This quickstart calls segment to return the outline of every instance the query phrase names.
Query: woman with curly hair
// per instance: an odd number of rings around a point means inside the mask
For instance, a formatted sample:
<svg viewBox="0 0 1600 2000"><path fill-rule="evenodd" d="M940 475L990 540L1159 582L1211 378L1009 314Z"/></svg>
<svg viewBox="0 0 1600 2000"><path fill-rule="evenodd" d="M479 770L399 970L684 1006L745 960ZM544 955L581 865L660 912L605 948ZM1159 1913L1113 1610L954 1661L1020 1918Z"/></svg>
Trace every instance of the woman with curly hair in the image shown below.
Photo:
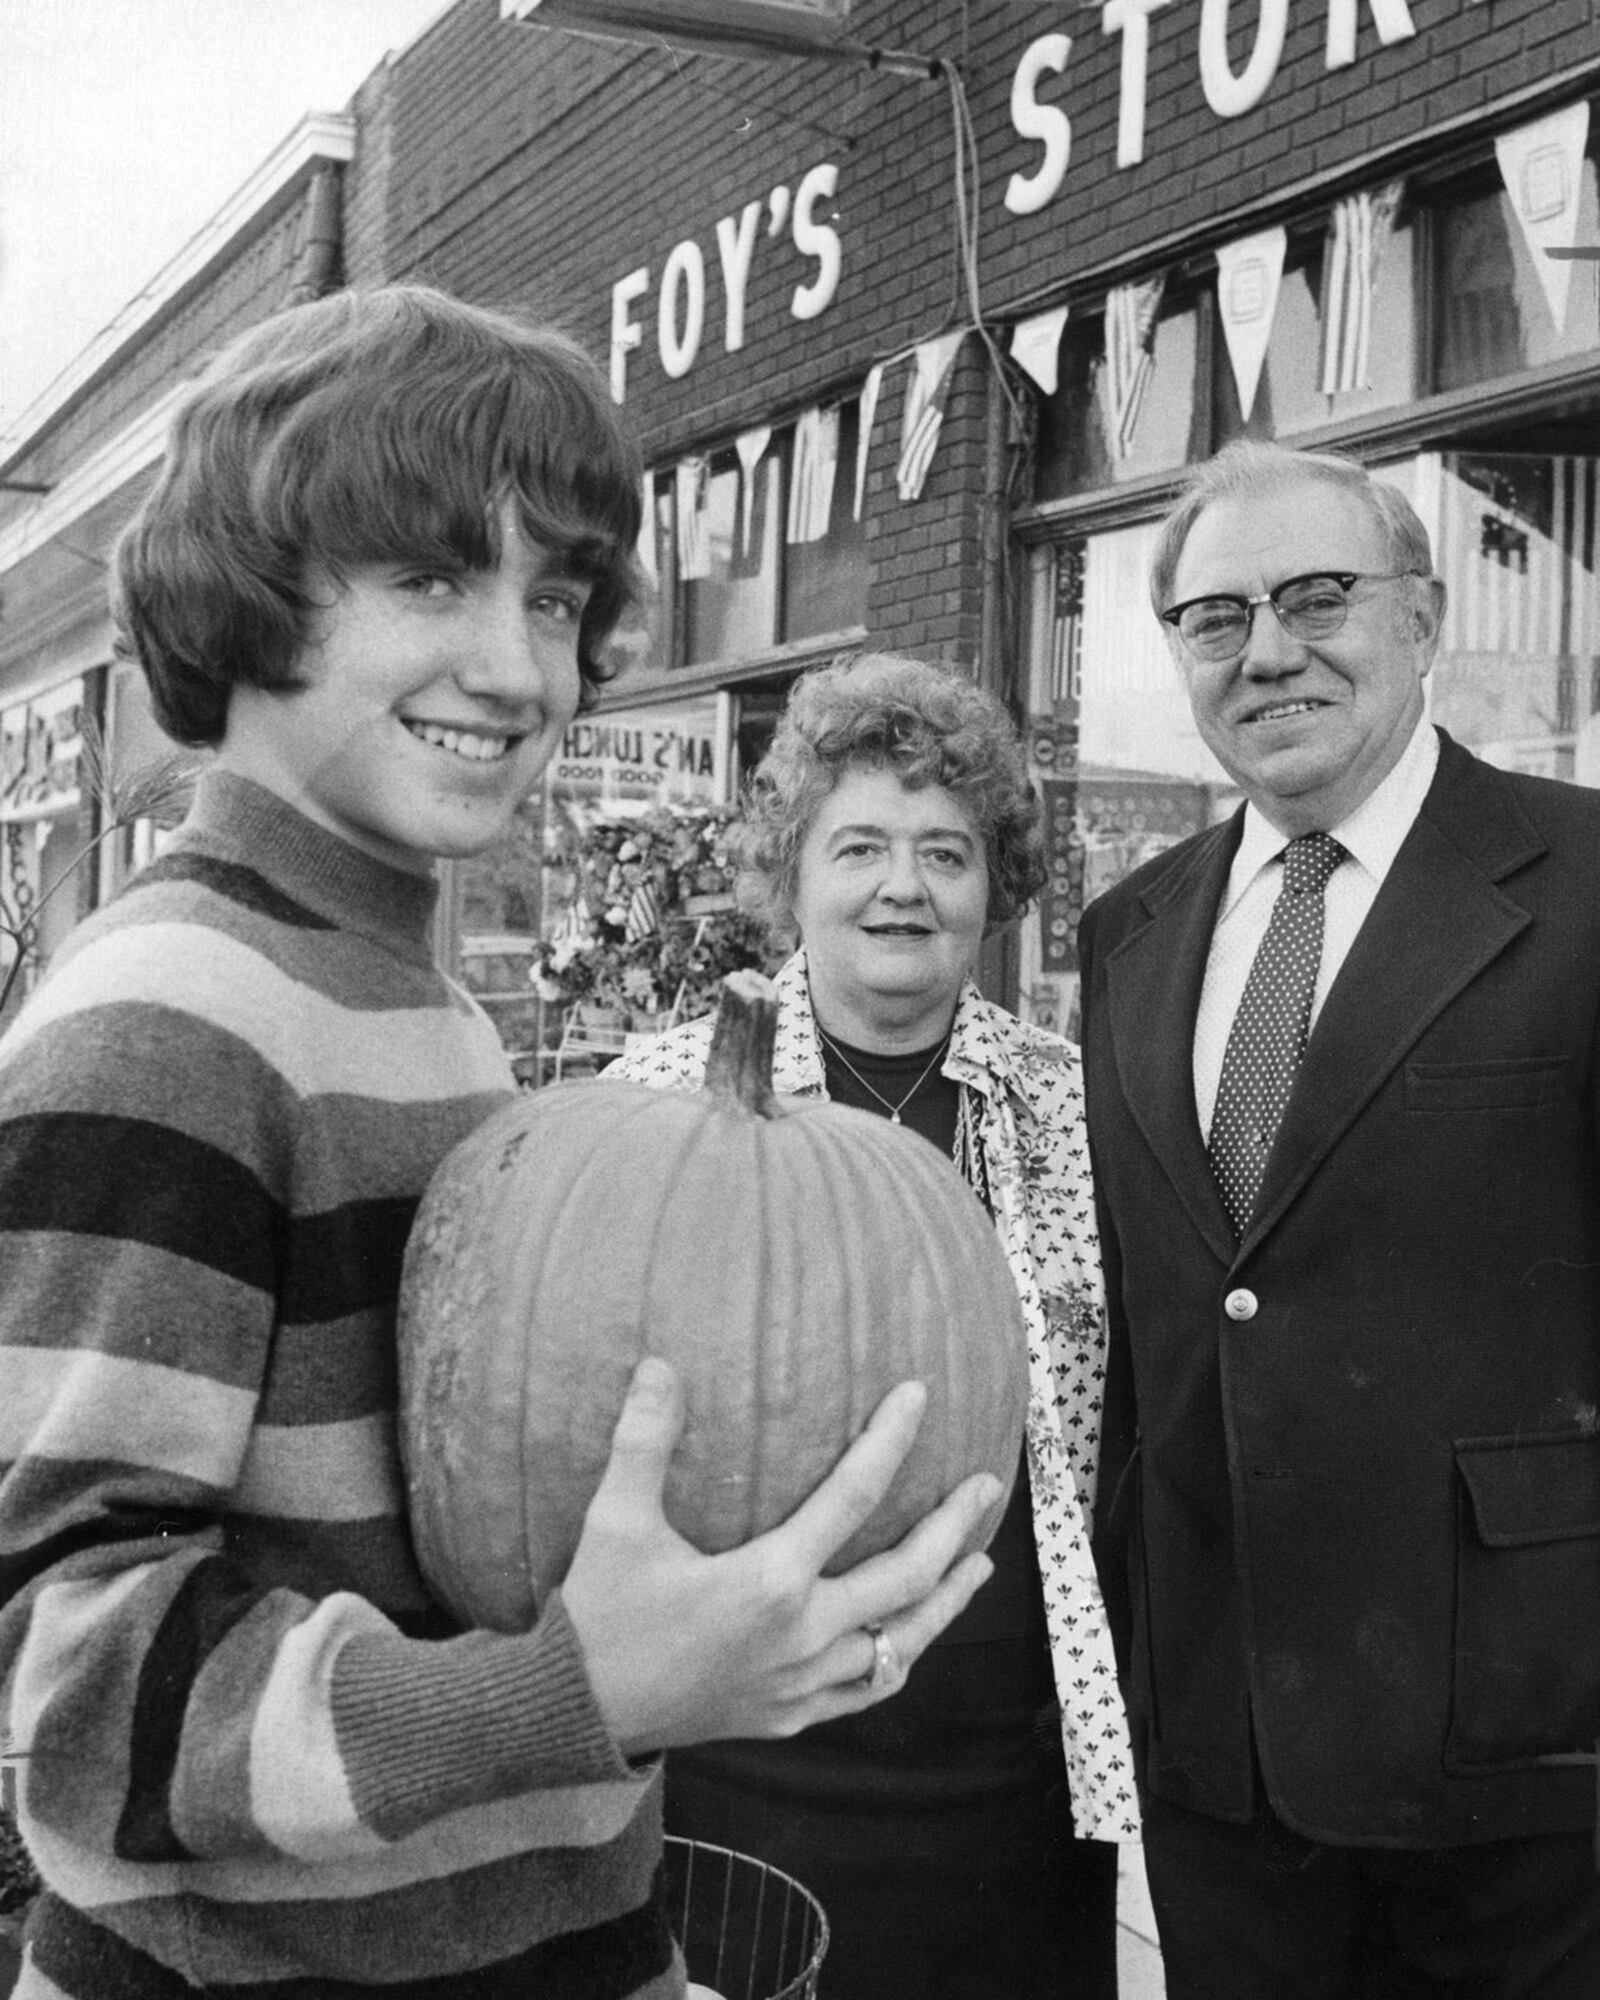
<svg viewBox="0 0 1600 2000"><path fill-rule="evenodd" d="M742 900L800 947L782 968L774 1086L782 1094L828 1098L902 1123L950 1156L992 1216L1014 1273L1029 1334L1031 1399L1022 1469L991 1553L996 1574L919 1663L903 1690L871 1712L778 1742L717 1742L668 1757L667 1814L671 1831L757 1854L799 1878L819 1896L831 1923L826 1985L831 1999L1098 2000L1115 1993L1115 1842L1138 1835L1127 1733L1085 1527L1093 1502L1104 1350L1102 1295L1076 1048L983 999L972 978L983 938L1019 916L1044 882L1038 812L1013 724L1001 705L958 672L895 656L871 655L811 673L796 683L737 830ZM659 1038L610 1072L662 1087L699 1086L711 1028L701 1020Z"/></svg>

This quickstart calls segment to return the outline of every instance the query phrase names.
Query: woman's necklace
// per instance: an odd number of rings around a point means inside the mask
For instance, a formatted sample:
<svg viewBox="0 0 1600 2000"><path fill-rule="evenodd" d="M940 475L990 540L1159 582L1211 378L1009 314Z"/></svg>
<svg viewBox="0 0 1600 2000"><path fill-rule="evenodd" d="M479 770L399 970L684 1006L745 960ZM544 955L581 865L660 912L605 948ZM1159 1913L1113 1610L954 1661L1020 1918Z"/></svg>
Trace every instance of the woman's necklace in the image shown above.
<svg viewBox="0 0 1600 2000"><path fill-rule="evenodd" d="M933 1071L949 1047L950 1037L949 1032L934 1051L929 1061L911 1086L897 1102L892 1102L873 1086L847 1058L837 1043L817 1024L816 1031L821 1041L855 1081L888 1111L891 1124L902 1124L902 1112Z"/></svg>

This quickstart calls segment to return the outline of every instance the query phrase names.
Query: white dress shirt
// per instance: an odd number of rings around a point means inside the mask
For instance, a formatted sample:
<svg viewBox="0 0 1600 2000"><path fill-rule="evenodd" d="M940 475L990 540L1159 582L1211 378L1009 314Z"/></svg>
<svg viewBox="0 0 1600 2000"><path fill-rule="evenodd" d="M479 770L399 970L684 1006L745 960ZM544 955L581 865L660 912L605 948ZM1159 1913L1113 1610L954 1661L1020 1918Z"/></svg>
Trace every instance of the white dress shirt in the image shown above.
<svg viewBox="0 0 1600 2000"><path fill-rule="evenodd" d="M1281 886L1282 856L1289 840L1251 805L1245 807L1243 830L1215 927L1195 1027L1193 1066L1196 1107L1202 1133L1209 1136L1228 1035ZM1350 856L1333 873L1326 890L1323 950L1312 1002L1313 1024L1395 857L1420 810L1438 764L1438 738L1425 713L1395 766L1345 822L1328 829Z"/></svg>

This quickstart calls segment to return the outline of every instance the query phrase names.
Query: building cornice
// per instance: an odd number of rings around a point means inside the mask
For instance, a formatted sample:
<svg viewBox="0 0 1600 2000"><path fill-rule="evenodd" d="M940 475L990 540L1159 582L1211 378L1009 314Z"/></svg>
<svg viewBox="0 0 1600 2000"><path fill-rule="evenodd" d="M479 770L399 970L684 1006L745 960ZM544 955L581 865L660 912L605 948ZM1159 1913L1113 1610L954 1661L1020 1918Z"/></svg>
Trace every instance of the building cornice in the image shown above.
<svg viewBox="0 0 1600 2000"><path fill-rule="evenodd" d="M241 240L258 231L321 163L347 164L356 154L356 120L348 113L315 113L307 115L216 213L82 351L0 434L0 473L16 461L117 358L153 332L163 319L216 265L237 254Z"/></svg>
<svg viewBox="0 0 1600 2000"><path fill-rule="evenodd" d="M161 457L172 417L189 384L181 380L170 387L100 449L81 460L48 494L42 496L20 517L0 530L0 577Z"/></svg>

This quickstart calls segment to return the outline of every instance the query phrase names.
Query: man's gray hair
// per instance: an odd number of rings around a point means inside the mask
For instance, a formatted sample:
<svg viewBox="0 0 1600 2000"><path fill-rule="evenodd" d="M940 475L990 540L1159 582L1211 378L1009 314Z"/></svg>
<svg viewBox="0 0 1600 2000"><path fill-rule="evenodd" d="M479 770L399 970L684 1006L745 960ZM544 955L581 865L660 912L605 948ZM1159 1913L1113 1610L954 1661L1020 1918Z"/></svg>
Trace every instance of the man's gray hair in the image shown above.
<svg viewBox="0 0 1600 2000"><path fill-rule="evenodd" d="M1240 438L1226 446L1213 457L1190 470L1179 498L1163 522L1151 561L1150 586L1152 605L1158 614L1170 605L1173 581L1184 544L1196 520L1207 507L1220 500L1254 496L1313 479L1354 494L1370 511L1386 538L1392 569L1426 577L1434 574L1429 533L1404 494L1353 459L1338 454L1295 451L1271 442Z"/></svg>

